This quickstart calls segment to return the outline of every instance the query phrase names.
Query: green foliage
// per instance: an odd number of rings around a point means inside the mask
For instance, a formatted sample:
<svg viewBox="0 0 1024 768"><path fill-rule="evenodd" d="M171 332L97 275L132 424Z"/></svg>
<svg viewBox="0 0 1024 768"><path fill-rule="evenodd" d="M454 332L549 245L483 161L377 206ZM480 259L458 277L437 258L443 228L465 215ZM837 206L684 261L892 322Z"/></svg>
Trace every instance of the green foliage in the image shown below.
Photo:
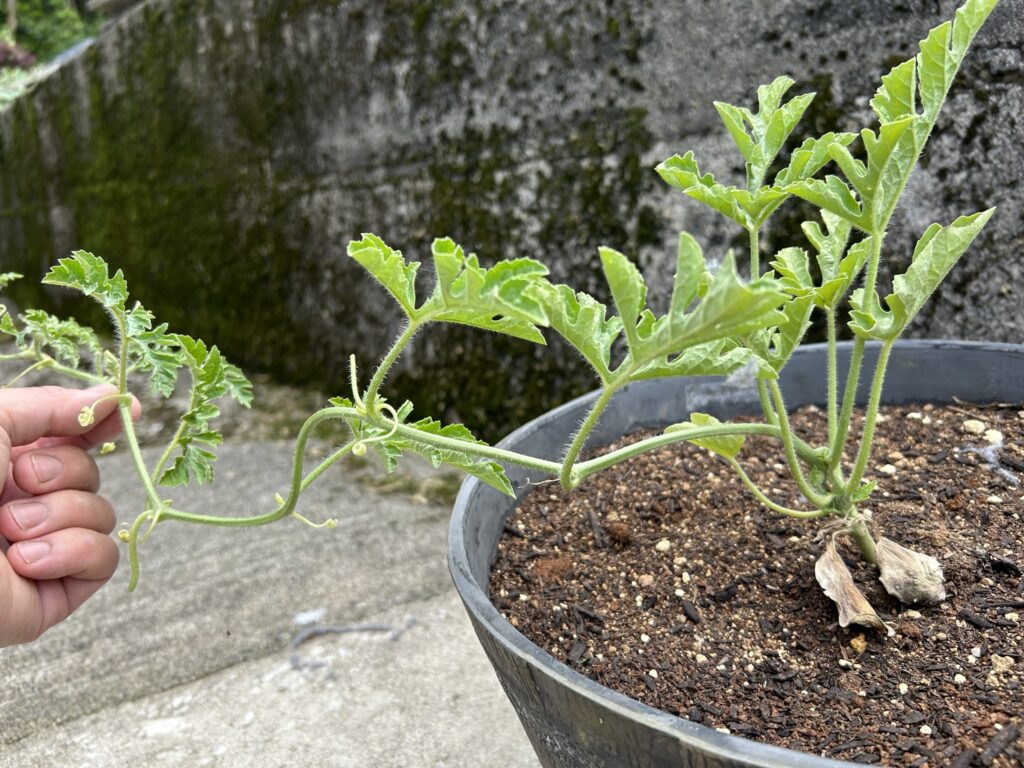
<svg viewBox="0 0 1024 768"><path fill-rule="evenodd" d="M710 342L722 341L776 325L785 317L776 309L786 301L786 296L773 281L764 279L745 284L738 278L732 253L728 254L695 307L687 312L690 304L705 281L704 260L700 248L692 237L685 233L681 237L672 300L667 314L657 318L646 306L647 288L640 273L626 256L609 248L600 249L603 269L622 322L629 350L617 371L626 371L629 378L649 378L657 376L714 374L733 369L744 362L733 344L706 346Z"/></svg>
<svg viewBox="0 0 1024 768"><path fill-rule="evenodd" d="M622 333L622 321L618 316L607 317L607 308L588 294L575 291L567 285L554 285L545 281L537 283L531 290L531 294L539 303L547 316L551 328L568 341L595 370L602 382L607 383L611 378L610 361L612 346Z"/></svg>
<svg viewBox="0 0 1024 768"><path fill-rule="evenodd" d="M164 454L168 460L177 453L172 467L158 473L158 481L166 485L183 485L194 479L203 484L213 478L214 449L221 441L221 435L211 423L220 413L213 401L228 395L248 408L252 399L251 385L239 369L226 361L216 347L208 348L203 342L169 331L166 324L156 325L152 314L137 301L129 306L129 290L122 271L111 272L105 260L86 251L74 251L70 257L60 259L44 278L43 283L76 290L96 301L109 313L117 336L117 350L108 349L93 330L82 326L72 319L62 319L32 308L15 318L0 314L0 334L11 336L20 355L49 368L58 363L66 374L92 381L109 381L124 391L129 374L146 373L153 391L168 398L175 389L180 369L188 368L192 380L190 405L181 418L179 430ZM7 272L0 277L5 285L16 276ZM91 363L87 370L82 364L85 360Z"/></svg>
<svg viewBox="0 0 1024 768"><path fill-rule="evenodd" d="M870 561L875 547L857 505L868 500L876 484L864 480L890 348L990 219L992 209L928 228L919 240L908 269L894 277L892 293L880 301L876 287L886 230L966 51L998 0L967 0L953 21L931 30L916 56L889 71L871 102L881 124L861 130L859 151L850 133L828 133L796 143L792 137L814 94L783 100L794 81L783 76L757 89L757 111L718 102L714 104L745 163L745 186L728 186L701 172L692 153L672 156L656 168L666 182L733 221L749 235L751 281L741 281L732 251L710 272L700 245L687 233L680 234L668 310L659 317L648 306L648 286L633 260L609 246L598 251L615 312L587 294L547 280L548 269L536 259L502 260L488 267L449 238L435 239L430 250L434 285L425 299L417 296L418 265L371 233L349 244L348 252L396 301L408 323L362 392L352 362L352 398L337 397L300 429L290 493L272 513L232 521L178 511L157 496L153 481L171 486L210 481L220 435L212 424L220 412L215 400L228 395L247 407L253 395L248 381L217 349L191 337L172 333L138 302L130 303L124 275L87 251L60 260L43 282L74 289L95 300L110 313L118 340L111 350L89 329L32 309L15 319L0 311L0 332L13 338L19 357L91 381L116 382L128 442L135 441L126 402L128 373L146 372L154 390L167 397L184 367L191 378L190 398L177 432L150 474L133 451L148 497L147 510L126 535L135 579L139 525L168 517L205 523L256 525L291 514L300 491L342 454L375 451L389 473L408 451L461 469L504 493L514 494L501 462L514 462L558 476L570 488L594 471L674 440L688 441L726 458L762 504L777 512L802 518L840 515L846 523L832 530L852 536ZM546 328L562 336L595 372L603 388L559 463L489 447L462 424L444 424L428 416L411 422L412 402L393 409L378 392L388 372L419 328L434 322L453 323L544 344ZM576 462L586 440L616 390L632 382L655 377L727 374L750 365L766 419L760 424L727 424L701 412L653 437L587 461ZM828 429L824 445L814 446L793 435L778 378L806 335L814 312L826 313L830 344L827 369ZM796 487L811 509L797 510L775 503L755 485L737 461L749 433L779 438ZM818 207L818 218L802 224L810 249L791 243L769 256L770 273L761 276L759 232L771 215L793 194ZM342 418L353 438L309 475L302 476L303 449L312 429L326 418ZM859 445L852 468L843 461L868 338L881 342ZM840 409L835 328L847 299L851 308L847 325L856 335ZM788 146L795 146L786 165L769 182L768 175ZM0 289L17 276L0 273ZM838 171L819 176L832 163Z"/></svg>
<svg viewBox="0 0 1024 768"><path fill-rule="evenodd" d="M789 196L788 186L812 177L831 159L830 151L833 146L843 148L855 138L851 133L829 133L819 138L807 138L793 153L787 166L777 174L773 184L764 184L769 169L814 97L813 93L800 95L782 105L781 100L795 81L784 75L758 89L758 112L721 102L715 102L716 109L745 162L746 187L742 189L717 183L711 174L701 174L692 151L683 156L676 155L661 163L656 169L666 182L730 219L749 232L756 231Z"/></svg>
<svg viewBox="0 0 1024 768"><path fill-rule="evenodd" d="M16 35L17 42L40 59L45 61L70 48L83 39L96 33L99 26L99 18L94 15L81 16L64 0L17 0L17 17L18 27ZM0 9L0 15L6 19L6 3Z"/></svg>
<svg viewBox="0 0 1024 768"><path fill-rule="evenodd" d="M885 77L870 104L881 122L877 131L867 128L860 132L867 161L855 158L846 146L832 145L828 150L846 178L847 184L836 176L804 181L791 180L786 190L847 221L868 234L877 234L884 230L907 181L928 139L952 82L971 42L999 0L968 0L956 13L954 20L935 27L922 42L916 56L897 65Z"/></svg>
<svg viewBox="0 0 1024 768"><path fill-rule="evenodd" d="M213 477L214 448L222 442L222 436L209 423L221 414L214 401L228 395L244 406L249 407L252 401L252 386L239 369L227 362L216 347L207 348L206 343L186 335L177 334L167 337L183 355L191 376L192 392L188 409L181 418L181 427L177 441L179 453L171 467L159 477L160 484L172 486L186 484L194 477L200 483L210 482Z"/></svg>
<svg viewBox="0 0 1024 768"><path fill-rule="evenodd" d="M866 295L864 289L857 289L851 298L851 329L859 335L874 339L891 341L900 335L945 277L994 213L994 208L983 212L959 218L946 228L934 223L928 228L916 245L911 264L905 272L893 278L893 292L885 300L888 310L882 308L874 291Z"/></svg>
<svg viewBox="0 0 1024 768"><path fill-rule="evenodd" d="M420 306L416 306L415 279L420 263L407 263L401 252L390 248L377 236L369 234L349 244L348 253L388 290L410 321L420 324L433 321L457 323L497 332L543 344L544 338L537 326L548 324L542 307L530 294L527 288L545 276L548 270L538 262L528 259L500 262L489 270L481 267L475 254L464 255L463 249L448 238L434 240L432 254L436 279L434 291Z"/></svg>

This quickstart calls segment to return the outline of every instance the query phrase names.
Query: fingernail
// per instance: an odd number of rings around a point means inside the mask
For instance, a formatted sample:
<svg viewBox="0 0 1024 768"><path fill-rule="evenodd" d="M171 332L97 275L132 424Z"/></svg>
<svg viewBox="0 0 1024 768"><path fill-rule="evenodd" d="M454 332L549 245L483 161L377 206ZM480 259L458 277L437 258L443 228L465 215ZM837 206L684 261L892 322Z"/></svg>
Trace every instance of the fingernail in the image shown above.
<svg viewBox="0 0 1024 768"><path fill-rule="evenodd" d="M10 505L11 516L19 527L24 530L28 530L35 527L44 521L48 515L48 509L44 504L37 502L23 502Z"/></svg>
<svg viewBox="0 0 1024 768"><path fill-rule="evenodd" d="M17 544L18 555L27 563L34 563L46 556L52 547L48 541L30 541Z"/></svg>
<svg viewBox="0 0 1024 768"><path fill-rule="evenodd" d="M62 461L57 457L45 454L34 454L31 458L31 463L40 483L44 484L53 480L62 472L64 466Z"/></svg>

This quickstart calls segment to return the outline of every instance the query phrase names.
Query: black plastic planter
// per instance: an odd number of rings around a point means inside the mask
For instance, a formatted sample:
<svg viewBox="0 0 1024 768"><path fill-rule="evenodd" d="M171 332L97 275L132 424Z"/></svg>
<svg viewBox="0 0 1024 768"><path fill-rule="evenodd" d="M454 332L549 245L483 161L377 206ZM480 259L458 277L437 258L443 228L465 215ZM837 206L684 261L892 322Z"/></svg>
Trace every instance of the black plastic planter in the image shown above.
<svg viewBox="0 0 1024 768"><path fill-rule="evenodd" d="M464 483L456 502L449 537L449 568L478 636L545 768L658 768L758 766L801 768L851 765L847 763L765 745L722 733L654 709L603 687L559 662L525 638L503 618L487 598L489 573L505 520L518 502L471 478ZM897 344L889 365L884 402L890 404L917 402L946 403L957 397L973 402L1024 402L1024 346L966 342L908 341ZM753 387L733 385L715 377L646 381L625 389L614 398L591 439L594 446L642 428L662 426L685 419L691 411L703 411L724 419L743 413L760 413ZM589 394L524 425L501 443L502 447L556 461L595 396ZM813 346L798 351L783 372L782 386L788 405L823 404L825 397L825 347ZM523 495L528 489L528 471L515 467L508 476ZM869 380L877 350L868 350L864 380ZM849 356L849 345L840 349L840 382Z"/></svg>

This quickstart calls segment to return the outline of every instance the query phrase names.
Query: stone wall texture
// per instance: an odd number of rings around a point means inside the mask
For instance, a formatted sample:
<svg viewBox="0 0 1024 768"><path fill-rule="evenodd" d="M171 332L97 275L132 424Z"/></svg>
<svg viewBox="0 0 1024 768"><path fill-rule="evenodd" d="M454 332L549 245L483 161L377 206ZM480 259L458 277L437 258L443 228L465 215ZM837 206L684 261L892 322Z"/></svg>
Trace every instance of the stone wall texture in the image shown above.
<svg viewBox="0 0 1024 768"><path fill-rule="evenodd" d="M367 369L401 326L391 300L344 255L347 240L372 230L417 260L427 255L432 237L448 234L487 261L500 257L537 256L551 263L554 277L604 297L595 248L605 243L635 256L661 302L667 293L678 229L694 231L712 258L745 241L721 219L665 186L651 169L666 156L693 148L705 169L735 183L743 172L711 101L752 104L756 86L786 72L818 95L802 126L807 135L871 124L868 102L882 73L911 54L927 29L952 15L955 4L944 0L380 0L151 0L130 13L0 116L0 266L30 276L13 295L16 301L80 313L80 305L33 285L55 259L80 246L102 255L127 273L134 294L173 326L216 342L239 363L342 392L348 353L357 352ZM913 328L916 335L1024 341L1024 212L1024 0L1003 0L974 45L887 239L892 267L903 266L926 224L997 205L1000 211ZM460 418L490 435L594 385L582 363L556 341L546 349L457 327L425 331L390 383L392 394L413 397L419 411ZM786 207L763 238L766 249L799 231L801 209Z"/></svg>

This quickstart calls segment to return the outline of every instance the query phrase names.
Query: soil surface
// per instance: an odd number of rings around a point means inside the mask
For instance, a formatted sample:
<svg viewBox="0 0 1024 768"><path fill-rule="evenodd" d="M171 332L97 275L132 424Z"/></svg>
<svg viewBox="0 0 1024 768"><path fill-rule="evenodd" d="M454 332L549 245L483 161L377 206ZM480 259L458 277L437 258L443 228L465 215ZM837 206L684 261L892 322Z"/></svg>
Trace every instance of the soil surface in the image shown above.
<svg viewBox="0 0 1024 768"><path fill-rule="evenodd" d="M905 607L885 592L876 575L845 543L840 549L857 583L895 635L887 638L867 628L838 626L836 608L815 582L814 565L824 546L814 538L824 523L786 518L761 508L724 463L696 446L682 444L637 457L566 493L554 484L538 487L508 521L491 579L492 599L508 620L535 643L588 677L650 705L732 734L837 759L894 766L994 766L1018 768L1024 764L1024 483L1024 405L887 408L879 425L868 478L879 482L871 501L875 532L942 561L948 599L938 605ZM799 508L802 500L788 479L778 442L749 438L740 458L750 475L777 502ZM824 414L810 406L793 415L796 432L808 439L824 430Z"/></svg>

